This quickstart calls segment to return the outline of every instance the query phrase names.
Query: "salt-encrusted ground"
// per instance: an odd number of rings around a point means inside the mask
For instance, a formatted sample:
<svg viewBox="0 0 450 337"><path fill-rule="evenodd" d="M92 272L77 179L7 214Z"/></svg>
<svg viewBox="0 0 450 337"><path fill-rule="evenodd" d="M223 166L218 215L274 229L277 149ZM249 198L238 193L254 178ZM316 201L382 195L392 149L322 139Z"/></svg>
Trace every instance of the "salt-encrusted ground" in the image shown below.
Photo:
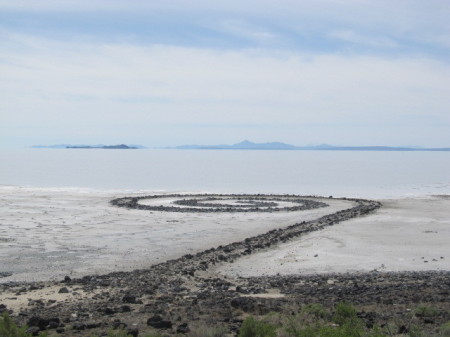
<svg viewBox="0 0 450 337"><path fill-rule="evenodd" d="M109 202L114 198L132 195L150 194L150 192L142 193L103 191L72 189L50 189L7 187L0 187L0 273L12 273L7 277L0 277L0 283L12 281L40 281L53 279L60 280L66 275L73 277L117 271L130 271L137 268L142 268L187 254L229 243L266 232L270 230L309 220L344 209L352 207L354 203L350 201L324 199L330 207L294 212L258 213L187 213L153 212L141 210L131 210L112 206ZM171 200L165 199L164 204Z"/></svg>
<svg viewBox="0 0 450 337"><path fill-rule="evenodd" d="M376 270L383 271L403 271L450 270L450 198L443 196L382 200L383 207L370 216L352 219L324 229L310 233L294 241L280 245L276 248L244 257L232 264L219 268L220 272L229 275L249 276L329 273L360 272Z"/></svg>

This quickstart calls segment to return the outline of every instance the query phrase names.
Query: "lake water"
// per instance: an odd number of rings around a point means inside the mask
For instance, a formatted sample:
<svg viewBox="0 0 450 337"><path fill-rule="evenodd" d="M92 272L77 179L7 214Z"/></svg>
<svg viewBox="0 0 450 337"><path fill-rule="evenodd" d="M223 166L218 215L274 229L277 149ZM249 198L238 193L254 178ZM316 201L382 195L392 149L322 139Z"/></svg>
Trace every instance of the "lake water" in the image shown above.
<svg viewBox="0 0 450 337"><path fill-rule="evenodd" d="M155 149L139 150L63 149L20 149L16 150L0 150L0 185L12 186L89 188L107 190L118 189L136 192L141 191L247 193L287 193L292 194L378 198L438 194L450 194L450 152L374 152L352 151L241 151L213 150L159 150Z"/></svg>

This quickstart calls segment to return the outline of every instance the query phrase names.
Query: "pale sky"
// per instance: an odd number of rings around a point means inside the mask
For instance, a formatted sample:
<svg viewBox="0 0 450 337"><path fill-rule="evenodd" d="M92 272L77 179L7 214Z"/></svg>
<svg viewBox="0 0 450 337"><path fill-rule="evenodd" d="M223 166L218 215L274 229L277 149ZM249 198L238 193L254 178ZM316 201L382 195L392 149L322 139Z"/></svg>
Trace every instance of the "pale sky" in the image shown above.
<svg viewBox="0 0 450 337"><path fill-rule="evenodd" d="M280 141L292 144L372 145L450 147L450 0L229 0L225 1L175 0L0 0L0 147L22 147L37 144L139 144L149 146L169 146L185 144L231 144L247 139L257 142Z"/></svg>

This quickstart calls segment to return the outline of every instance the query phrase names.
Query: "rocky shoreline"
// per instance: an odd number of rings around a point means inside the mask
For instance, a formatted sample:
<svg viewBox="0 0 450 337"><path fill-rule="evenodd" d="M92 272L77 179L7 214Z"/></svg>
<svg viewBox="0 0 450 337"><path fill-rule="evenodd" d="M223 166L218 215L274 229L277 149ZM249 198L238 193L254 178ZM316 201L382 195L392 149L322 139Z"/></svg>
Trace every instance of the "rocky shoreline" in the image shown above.
<svg viewBox="0 0 450 337"><path fill-rule="evenodd" d="M411 320L429 329L449 320L450 296L450 272L416 272L386 273L375 271L371 273L279 276L246 278L230 278L214 272L214 267L226 263L231 263L240 257L264 250L297 237L352 218L367 215L381 207L380 202L357 199L344 199L356 202L354 207L310 221L303 222L225 245L205 250L196 254L187 254L179 258L155 265L148 269L89 276L77 279L66 278L60 282L51 282L27 284L12 283L0 285L1 292L8 293L9 303L0 305L0 311L9 311L18 323L30 325L30 332L37 333L42 330L51 330L63 336L89 336L102 333L111 328L124 328L133 336L143 336L145 332L154 329L162 330L166 336L185 333L198 326L225 326L230 333L235 333L246 315L263 315L273 311L289 315L297 312L307 303L320 303L327 307L343 301L355 304L361 317L368 326L378 323L383 324L393 319L406 329ZM418 304L428 304L437 308L438 314L432 318L413 316L412 312ZM14 307L14 301L24 300L23 305Z"/></svg>

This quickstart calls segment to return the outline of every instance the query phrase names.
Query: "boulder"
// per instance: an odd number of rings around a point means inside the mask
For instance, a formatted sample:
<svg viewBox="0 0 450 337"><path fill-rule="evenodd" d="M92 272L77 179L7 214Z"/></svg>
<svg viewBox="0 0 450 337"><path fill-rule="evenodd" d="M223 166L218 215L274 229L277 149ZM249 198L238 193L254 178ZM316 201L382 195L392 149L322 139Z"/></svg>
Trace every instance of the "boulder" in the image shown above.
<svg viewBox="0 0 450 337"><path fill-rule="evenodd" d="M171 321L163 320L161 316L157 315L154 315L147 320L147 325L157 329L168 329L172 328L172 323Z"/></svg>

